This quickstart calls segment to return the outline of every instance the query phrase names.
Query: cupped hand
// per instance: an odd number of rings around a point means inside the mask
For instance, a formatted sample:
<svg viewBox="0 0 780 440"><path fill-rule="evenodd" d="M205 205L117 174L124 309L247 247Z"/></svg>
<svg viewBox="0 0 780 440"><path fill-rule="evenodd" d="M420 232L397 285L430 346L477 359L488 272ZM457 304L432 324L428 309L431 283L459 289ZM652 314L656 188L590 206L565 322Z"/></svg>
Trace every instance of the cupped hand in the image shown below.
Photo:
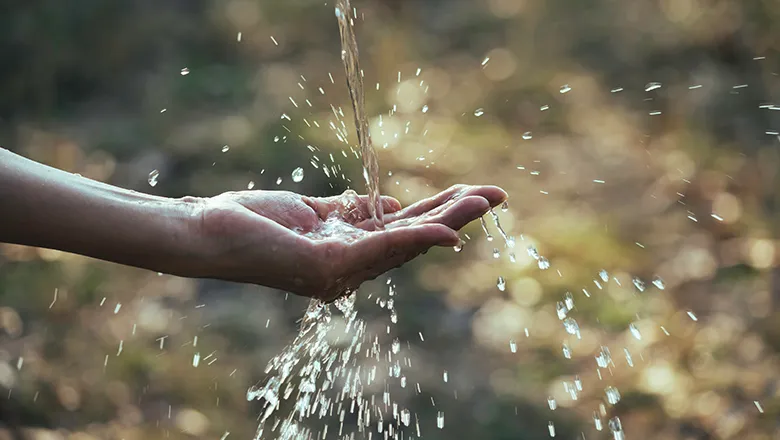
<svg viewBox="0 0 780 440"><path fill-rule="evenodd" d="M330 301L355 289L362 283L409 261L434 246L455 246L461 241L456 231L506 199L506 193L498 187L456 185L432 197L420 201L403 209L398 201L389 197L382 197L384 229L375 230L370 214L368 198L349 191L338 196L322 198L308 197L285 191L247 191L226 193L203 201L199 217L200 236L204 237L204 253L207 257L199 276L264 285L288 291L296 294Z"/></svg>

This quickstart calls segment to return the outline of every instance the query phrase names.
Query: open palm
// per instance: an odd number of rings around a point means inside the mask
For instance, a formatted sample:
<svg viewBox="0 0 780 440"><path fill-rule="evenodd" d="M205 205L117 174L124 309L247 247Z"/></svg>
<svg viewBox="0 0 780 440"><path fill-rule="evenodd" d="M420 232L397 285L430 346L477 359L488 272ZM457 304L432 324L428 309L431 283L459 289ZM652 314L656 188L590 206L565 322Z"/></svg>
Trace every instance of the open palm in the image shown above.
<svg viewBox="0 0 780 440"><path fill-rule="evenodd" d="M250 191L226 193L206 200L202 214L201 227L211 246L208 272L202 275L214 278L272 286L297 294L329 301L356 289L360 284L412 259L434 246L454 246L460 241L456 231L506 199L506 193L498 187L457 185L403 209L398 201L389 197L382 197L384 229L375 230L368 208L368 198L349 191L338 196L323 198L308 197L285 191Z"/></svg>

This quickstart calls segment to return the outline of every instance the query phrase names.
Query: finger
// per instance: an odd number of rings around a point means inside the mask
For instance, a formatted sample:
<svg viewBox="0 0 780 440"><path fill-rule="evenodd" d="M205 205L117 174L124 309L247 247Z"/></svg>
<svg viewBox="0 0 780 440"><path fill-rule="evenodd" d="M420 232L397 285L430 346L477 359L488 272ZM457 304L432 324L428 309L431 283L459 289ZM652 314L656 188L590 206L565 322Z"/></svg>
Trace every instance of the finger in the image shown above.
<svg viewBox="0 0 780 440"><path fill-rule="evenodd" d="M488 202L491 207L498 205L507 199L507 193L500 188L495 186L476 186L456 185L428 199L425 199L410 206L390 216L384 223L389 223L398 219L418 217L439 207L446 204L453 203L458 199L473 196L483 197Z"/></svg>
<svg viewBox="0 0 780 440"><path fill-rule="evenodd" d="M393 221L402 218L409 218L418 216L435 208L446 202L456 196L469 187L465 185L455 185L431 197L419 201L396 213L396 215L390 216L387 222Z"/></svg>
<svg viewBox="0 0 780 440"><path fill-rule="evenodd" d="M437 209L424 216L420 217L419 222L426 223L433 223L442 224L454 230L458 230L474 220L487 213L491 206L489 202L486 198L479 196L469 196L456 200L455 202Z"/></svg>
<svg viewBox="0 0 780 440"><path fill-rule="evenodd" d="M488 185L483 186L477 186L474 192L470 192L470 193L466 195L477 195L482 197L487 200L491 207L495 207L502 203L508 199L508 194L501 188L496 186Z"/></svg>

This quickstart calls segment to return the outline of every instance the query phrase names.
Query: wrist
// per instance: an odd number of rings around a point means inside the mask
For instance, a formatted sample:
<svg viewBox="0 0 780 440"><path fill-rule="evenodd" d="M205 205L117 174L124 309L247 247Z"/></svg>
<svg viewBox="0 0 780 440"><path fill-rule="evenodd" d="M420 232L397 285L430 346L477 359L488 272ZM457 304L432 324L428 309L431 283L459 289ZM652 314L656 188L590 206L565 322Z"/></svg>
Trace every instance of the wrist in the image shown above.
<svg viewBox="0 0 780 440"><path fill-rule="evenodd" d="M157 271L173 275L197 278L207 276L208 268L211 261L209 239L203 228L203 218L205 210L205 199L187 196L182 198L165 200L162 209L163 213L160 217L164 224L165 235L164 240L167 244L167 252L160 252L157 265L161 268Z"/></svg>

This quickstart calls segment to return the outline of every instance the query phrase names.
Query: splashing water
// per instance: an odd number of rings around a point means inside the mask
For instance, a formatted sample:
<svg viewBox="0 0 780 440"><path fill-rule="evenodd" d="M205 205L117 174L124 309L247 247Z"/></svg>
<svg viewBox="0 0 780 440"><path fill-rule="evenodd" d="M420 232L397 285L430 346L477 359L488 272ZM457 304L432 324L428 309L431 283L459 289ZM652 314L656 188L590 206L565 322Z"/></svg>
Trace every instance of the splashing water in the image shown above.
<svg viewBox="0 0 780 440"><path fill-rule="evenodd" d="M295 340L269 362L265 372L271 375L263 384L251 387L247 392L247 400L259 400L264 402L255 439L262 439L265 431L281 439L313 439L316 435L304 422L315 417L321 419L337 411L340 421L339 432L344 430L344 417L350 407L349 414L357 414L357 431L365 431L373 422L379 427L384 425L381 406L376 402L378 395L364 396L365 388L377 381L377 366L371 362L386 358L391 362L390 376L400 380L402 387L405 381L399 361L393 358L401 351L400 341L396 338L384 352L377 336L369 334L367 324L357 317L355 306L356 294L337 299L334 304L343 322L344 334L334 336L334 316L329 305L316 301L311 302L302 320L299 332ZM381 398L383 404L394 406L393 418L405 426L410 426L411 413L391 400L389 392L385 391ZM287 416L273 418L273 423L268 423L289 399L293 406ZM382 301L381 306L393 312L392 285L389 291L390 298ZM364 354L365 360L357 359Z"/></svg>
<svg viewBox="0 0 780 440"><path fill-rule="evenodd" d="M271 375L262 386L251 387L247 393L247 400L261 400L266 403L260 417L255 439L260 440L268 428L267 423L284 402L296 393L292 410L283 418L277 418L269 429L279 439L309 439L319 435L302 424L304 420L313 416L323 417L339 410L339 434L344 430L345 401L350 400L350 414L357 412L357 431L367 430L373 415L378 416L377 427L381 431L383 424L382 413L373 396L369 399L363 396L364 384L370 384L376 380L376 365L369 369L355 367L357 354L365 353L367 358L379 361L381 349L378 336L374 336L370 349L361 352L362 344L368 343L367 324L356 317L355 303L356 295L352 293L335 301L335 307L342 313L349 342L345 347L334 345L330 339L332 314L330 306L318 300L312 300L302 320L299 333L292 343L270 361L264 372ZM369 211L375 231L383 228L383 214L379 190L379 173L378 160L372 145L364 102L363 82L358 59L358 50L349 0L337 0L335 11L341 35L342 54L363 164L363 173L369 197ZM332 216L326 220L320 229L312 233L317 239L339 234L348 240L356 238L366 232L355 228L337 216ZM393 414L405 427L410 425L411 415L408 409L397 411L398 405L393 402ZM401 364L396 359L390 370L392 377L401 378L401 387L405 386L406 378L401 376ZM382 302L390 312L390 322L397 323L397 314L393 306L393 299ZM392 364L392 357L400 352L400 341L395 340L387 354L387 360ZM304 180L303 168L296 168L291 176L295 183ZM391 404L390 394L386 390L381 398L385 405ZM439 414L436 424L443 428L443 413ZM324 425L323 438L327 435L328 425ZM394 293L391 285L390 296Z"/></svg>

